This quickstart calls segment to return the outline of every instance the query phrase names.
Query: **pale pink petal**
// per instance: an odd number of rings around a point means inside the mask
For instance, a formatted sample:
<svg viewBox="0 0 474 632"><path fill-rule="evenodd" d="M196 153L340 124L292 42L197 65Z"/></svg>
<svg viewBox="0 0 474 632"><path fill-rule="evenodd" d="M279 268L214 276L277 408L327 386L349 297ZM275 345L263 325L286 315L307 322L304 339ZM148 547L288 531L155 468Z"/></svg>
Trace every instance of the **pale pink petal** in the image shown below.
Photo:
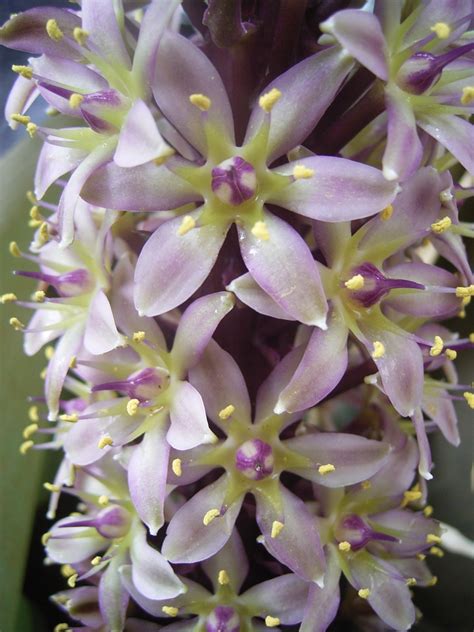
<svg viewBox="0 0 474 632"><path fill-rule="evenodd" d="M93 354L99 355L110 351L123 343L124 340L117 330L113 314L109 301L103 291L99 290L95 295L91 302L85 329L84 340L84 345L87 351Z"/></svg>
<svg viewBox="0 0 474 632"><path fill-rule="evenodd" d="M172 398L170 406L170 412L171 424L167 434L167 440L172 447L179 450L185 450L210 441L213 435L209 428L206 416L206 411L201 396L195 388L188 382L176 382L172 387Z"/></svg>

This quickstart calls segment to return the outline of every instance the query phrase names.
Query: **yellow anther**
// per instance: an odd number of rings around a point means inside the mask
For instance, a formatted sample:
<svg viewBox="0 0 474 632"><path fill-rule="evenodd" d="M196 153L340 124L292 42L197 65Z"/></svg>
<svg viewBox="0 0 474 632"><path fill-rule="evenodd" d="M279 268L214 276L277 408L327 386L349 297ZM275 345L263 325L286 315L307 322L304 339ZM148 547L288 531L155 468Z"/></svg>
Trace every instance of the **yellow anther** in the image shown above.
<svg viewBox="0 0 474 632"><path fill-rule="evenodd" d="M48 35L52 40L57 42L61 40L64 36L55 19L49 19L46 24L46 31Z"/></svg>
<svg viewBox="0 0 474 632"><path fill-rule="evenodd" d="M436 546L434 546L430 548L429 553L440 558L444 557L444 551L440 548Z"/></svg>
<svg viewBox="0 0 474 632"><path fill-rule="evenodd" d="M203 518L203 523L206 527L207 526L216 518L220 516L220 510L215 508L208 511L207 511Z"/></svg>
<svg viewBox="0 0 474 632"><path fill-rule="evenodd" d="M20 446L19 450L20 454L24 455L34 446L34 442L30 440L23 442Z"/></svg>
<svg viewBox="0 0 474 632"><path fill-rule="evenodd" d="M137 412L139 407L140 401L137 399L130 399L127 404L126 408L127 412L130 416L134 416Z"/></svg>
<svg viewBox="0 0 474 632"><path fill-rule="evenodd" d="M65 564L61 566L60 571L62 576L66 578L70 577L76 573L75 569L70 565L69 564Z"/></svg>
<svg viewBox="0 0 474 632"><path fill-rule="evenodd" d="M385 221L386 221L392 217L393 213L393 205L390 204L382 210L380 214L380 218Z"/></svg>
<svg viewBox="0 0 474 632"><path fill-rule="evenodd" d="M468 337L469 341L472 343L474 343L474 333L470 333Z"/></svg>
<svg viewBox="0 0 474 632"><path fill-rule="evenodd" d="M278 102L282 95L281 91L273 87L270 91L262 95L259 99L259 106L267 113L271 112L276 103Z"/></svg>
<svg viewBox="0 0 474 632"><path fill-rule="evenodd" d="M180 458L174 458L172 462L172 470L174 474L178 477L182 477L182 462Z"/></svg>
<svg viewBox="0 0 474 632"><path fill-rule="evenodd" d="M447 216L443 217L443 218L436 222L431 224L431 229L434 233L439 234L443 233L446 231L451 227L452 223L451 219Z"/></svg>
<svg viewBox="0 0 474 632"><path fill-rule="evenodd" d="M38 233L38 239L41 245L42 245L48 242L50 238L49 230L47 222L42 222L39 228Z"/></svg>
<svg viewBox="0 0 474 632"><path fill-rule="evenodd" d="M314 174L314 170L305 166L301 164L297 164L293 169L293 176L295 180L306 179L307 179L311 178Z"/></svg>
<svg viewBox="0 0 474 632"><path fill-rule="evenodd" d="M59 419L66 422L75 423L78 421L79 417L77 413L73 413L71 414L63 414L59 415Z"/></svg>
<svg viewBox="0 0 474 632"><path fill-rule="evenodd" d="M23 65L12 65L11 70L12 68L12 71L20 75L26 79L31 79L33 74L33 70L31 67Z"/></svg>
<svg viewBox="0 0 474 632"><path fill-rule="evenodd" d="M52 493L56 493L61 491L61 487L59 485L47 482L46 481L43 485L44 489Z"/></svg>
<svg viewBox="0 0 474 632"><path fill-rule="evenodd" d="M426 585L431 587L436 585L438 581L438 577L437 576L433 576L429 582Z"/></svg>
<svg viewBox="0 0 474 632"><path fill-rule="evenodd" d="M444 347L444 343L443 339L439 336L435 336L433 346L431 347L429 352L430 356L435 357L439 356L442 352Z"/></svg>
<svg viewBox="0 0 474 632"><path fill-rule="evenodd" d="M449 360L454 361L457 357L457 351L448 348L448 349L445 350L445 354L446 356Z"/></svg>
<svg viewBox="0 0 474 632"><path fill-rule="evenodd" d="M423 510L423 513L425 517L430 517L433 513L433 508L431 505L427 505Z"/></svg>
<svg viewBox="0 0 474 632"><path fill-rule="evenodd" d="M17 243L14 241L13 241L9 243L9 252L12 256L17 257L21 257L21 252L19 248Z"/></svg>
<svg viewBox="0 0 474 632"><path fill-rule="evenodd" d="M280 619L278 617L274 617L269 615L265 617L265 625L270 628L276 627L281 624L280 623Z"/></svg>
<svg viewBox="0 0 474 632"><path fill-rule="evenodd" d="M324 475L334 472L336 469L334 465L332 464L325 464L320 466L319 466L318 470L319 474Z"/></svg>
<svg viewBox="0 0 474 632"><path fill-rule="evenodd" d="M44 354L47 360L51 360L54 355L55 350L53 346L49 345L44 349Z"/></svg>
<svg viewBox="0 0 474 632"><path fill-rule="evenodd" d="M31 422L38 422L39 420L38 407L36 406L31 406L28 411L28 416Z"/></svg>
<svg viewBox="0 0 474 632"><path fill-rule="evenodd" d="M108 496L104 494L105 495L100 495L98 498L98 504L103 507L107 506L109 504L110 500Z"/></svg>
<svg viewBox="0 0 474 632"><path fill-rule="evenodd" d="M191 216L189 215L185 215L187 216L184 216L178 229L177 233L180 237L186 234L190 231L195 228L196 224L196 223L195 219Z"/></svg>
<svg viewBox="0 0 474 632"><path fill-rule="evenodd" d="M204 95L199 93L189 95L189 99L190 103L199 109L204 112L209 110L212 104L212 102L210 98Z"/></svg>
<svg viewBox="0 0 474 632"><path fill-rule="evenodd" d="M229 584L230 580L229 576L226 570L224 569L223 569L219 571L218 576L218 583L221 585L225 585Z"/></svg>
<svg viewBox="0 0 474 632"><path fill-rule="evenodd" d="M33 300L38 303L42 303L45 301L46 293L42 290L37 290L39 291L35 291L32 296Z"/></svg>
<svg viewBox="0 0 474 632"><path fill-rule="evenodd" d="M474 285L469 285L471 286L463 287L457 287L456 290L456 296L459 298L471 297L474 296Z"/></svg>
<svg viewBox="0 0 474 632"><path fill-rule="evenodd" d="M162 608L162 612L167 615L171 617L176 617L178 614L179 610L177 607L169 606L163 606Z"/></svg>
<svg viewBox="0 0 474 632"><path fill-rule="evenodd" d="M102 560L102 557L100 556L95 556L91 561L91 565L94 566L96 566L100 564Z"/></svg>
<svg viewBox="0 0 474 632"><path fill-rule="evenodd" d="M470 408L474 409L474 393L466 392L465 393L464 391L463 396L466 400L467 403Z"/></svg>
<svg viewBox="0 0 474 632"><path fill-rule="evenodd" d="M15 113L11 115L10 119L25 126L30 123L31 120L29 116L20 114L21 113Z"/></svg>
<svg viewBox="0 0 474 632"><path fill-rule="evenodd" d="M46 377L47 373L47 369L46 367L42 369L39 375L40 375L40 378L44 380Z"/></svg>
<svg viewBox="0 0 474 632"><path fill-rule="evenodd" d="M67 583L70 588L74 588L76 585L77 580L78 578L78 574L76 573L73 574L67 579Z"/></svg>
<svg viewBox="0 0 474 632"><path fill-rule="evenodd" d="M422 493L423 492L419 491L409 490L411 491L406 491L404 492L404 496L401 507L406 507L409 503L414 502L421 499L422 497Z"/></svg>
<svg viewBox="0 0 474 632"><path fill-rule="evenodd" d="M461 303L463 307L464 307L470 304L471 300L472 300L472 296L466 296L462 299Z"/></svg>
<svg viewBox="0 0 474 632"><path fill-rule="evenodd" d="M26 129L30 137L30 138L34 138L37 132L37 130L38 126L34 123L33 122L29 122L26 126Z"/></svg>
<svg viewBox="0 0 474 632"><path fill-rule="evenodd" d="M385 355L385 347L383 343L379 341L374 341L373 346L372 358L375 359L380 359L384 357Z"/></svg>
<svg viewBox="0 0 474 632"><path fill-rule="evenodd" d="M338 549L342 552L348 552L351 550L351 546L350 542L346 541L340 541L338 545Z"/></svg>
<svg viewBox="0 0 474 632"><path fill-rule="evenodd" d="M271 533L271 537L272 539L277 538L282 531L285 525L281 522L276 520L272 523Z"/></svg>
<svg viewBox="0 0 474 632"><path fill-rule="evenodd" d="M451 32L451 28L450 27L447 23L443 22L437 22L429 29L433 32L434 32L439 39L446 39L450 36Z"/></svg>
<svg viewBox="0 0 474 632"><path fill-rule="evenodd" d="M22 434L25 439L28 439L35 434L39 427L37 423L32 423L25 427Z"/></svg>
<svg viewBox="0 0 474 632"><path fill-rule="evenodd" d="M47 106L46 112L47 116L55 116L59 114L59 110L51 106L49 106L48 108Z"/></svg>
<svg viewBox="0 0 474 632"><path fill-rule="evenodd" d="M70 95L69 100L69 104L72 109L75 109L79 107L84 100L84 96L80 94L76 93L74 93Z"/></svg>
<svg viewBox="0 0 474 632"><path fill-rule="evenodd" d="M27 199L32 205L36 205L38 201L36 197L33 192L33 191L30 190L25 193Z"/></svg>
<svg viewBox="0 0 474 632"><path fill-rule="evenodd" d="M256 221L251 230L251 233L258 239L266 241L269 240L270 236L268 229L264 221Z"/></svg>
<svg viewBox="0 0 474 632"><path fill-rule="evenodd" d="M48 531L49 532L45 532L41 537L41 542L43 546L46 546L52 535L52 533Z"/></svg>
<svg viewBox="0 0 474 632"><path fill-rule="evenodd" d="M53 632L68 632L70 629L68 624L66 623L58 623L54 628Z"/></svg>
<svg viewBox="0 0 474 632"><path fill-rule="evenodd" d="M349 289L354 291L361 290L364 286L365 281L363 276L360 274L356 274L344 283L345 287Z"/></svg>
<svg viewBox="0 0 474 632"><path fill-rule="evenodd" d="M113 445L113 441L110 435L109 434L105 434L99 439L98 444L98 448L101 449L105 449L105 447Z"/></svg>
<svg viewBox="0 0 474 632"><path fill-rule="evenodd" d="M462 91L462 95L460 100L461 104L466 105L467 105L474 101L474 86L465 86Z"/></svg>
<svg viewBox="0 0 474 632"><path fill-rule="evenodd" d="M220 420L226 420L235 412L235 408L236 407L231 404L230 404L225 407L219 411L218 415Z"/></svg>
<svg viewBox="0 0 474 632"><path fill-rule="evenodd" d="M425 560L426 556L425 554L420 553L416 555L416 558L421 561Z"/></svg>
<svg viewBox="0 0 474 632"><path fill-rule="evenodd" d="M361 485L364 490L367 490L371 488L371 482L368 480L366 480L361 482Z"/></svg>
<svg viewBox="0 0 474 632"><path fill-rule="evenodd" d="M85 30L79 27L75 27L73 30L73 36L75 40L79 45L83 46L86 42L89 35L89 33Z"/></svg>
<svg viewBox="0 0 474 632"><path fill-rule="evenodd" d="M14 302L17 300L17 296L13 293L4 293L0 298L0 302L3 304L7 303Z"/></svg>
<svg viewBox="0 0 474 632"><path fill-rule="evenodd" d="M358 596L363 599L367 599L370 595L371 593L370 589L366 588L363 588L358 591Z"/></svg>
<svg viewBox="0 0 474 632"><path fill-rule="evenodd" d="M143 342L146 336L146 333L143 331L138 331L133 333L132 338L134 342Z"/></svg>
<svg viewBox="0 0 474 632"><path fill-rule="evenodd" d="M69 363L69 368L73 369L77 367L77 358L76 356L72 356Z"/></svg>
<svg viewBox="0 0 474 632"><path fill-rule="evenodd" d="M418 583L417 582L416 578L410 577L412 578L407 578L405 584L410 587L410 586L414 586Z"/></svg>
<svg viewBox="0 0 474 632"><path fill-rule="evenodd" d="M438 535L430 533L431 534L427 534L426 538L426 542L429 544L439 544L441 543L441 539Z"/></svg>
<svg viewBox="0 0 474 632"><path fill-rule="evenodd" d="M14 317L12 317L11 319L10 317L9 323L16 331L20 331L24 329L26 327L25 326L18 318Z"/></svg>

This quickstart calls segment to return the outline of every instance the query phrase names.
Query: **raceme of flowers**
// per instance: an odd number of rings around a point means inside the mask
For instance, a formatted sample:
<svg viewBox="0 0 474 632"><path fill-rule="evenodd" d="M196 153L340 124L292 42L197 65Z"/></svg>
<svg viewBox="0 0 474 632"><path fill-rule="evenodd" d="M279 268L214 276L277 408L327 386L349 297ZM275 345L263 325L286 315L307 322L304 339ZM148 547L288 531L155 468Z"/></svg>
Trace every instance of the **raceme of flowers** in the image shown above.
<svg viewBox="0 0 474 632"><path fill-rule="evenodd" d="M286 4L226 2L82 0L65 8L37 7L12 16L0 30L1 44L33 56L12 68L18 75L5 107L8 124L42 140L32 191L27 192L33 236L29 247L9 244L19 274L36 282L28 299L7 291L0 300L34 311L26 324L13 314L9 323L23 334L25 354L46 353L44 394L34 393L20 453L49 449L63 454L56 478L44 485L51 493L48 516L54 522L42 539L47 561L59 564L68 587L51 597L64 614L56 630L229 632L277 629L326 632L334 621L347 621L358 629L409 630L421 615L413 603L413 588L435 585L425 557L442 555L442 530L427 502L427 480L443 474L432 461L428 436L439 431L453 446L460 444L454 401L474 407L472 387L458 382L455 359L474 346L474 333L464 338L442 321L465 317L474 289L464 239L474 237L474 225L462 218L473 189L474 44L472 0L376 0L359 9L343 2ZM62 495L75 497L77 511L64 515ZM41 100L49 117L32 121Z"/></svg>

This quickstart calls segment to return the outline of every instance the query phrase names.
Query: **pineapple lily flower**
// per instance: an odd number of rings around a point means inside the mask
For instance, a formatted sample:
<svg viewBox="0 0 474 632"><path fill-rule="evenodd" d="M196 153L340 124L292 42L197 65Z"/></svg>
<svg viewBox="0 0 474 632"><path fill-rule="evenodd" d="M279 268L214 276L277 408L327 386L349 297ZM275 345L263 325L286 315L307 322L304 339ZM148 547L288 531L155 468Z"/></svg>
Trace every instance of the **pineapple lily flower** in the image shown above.
<svg viewBox="0 0 474 632"><path fill-rule="evenodd" d="M468 119L474 110L474 89L470 54L474 49L472 31L468 31L473 16L473 6L471 0L455 2L436 0L421 4L402 19L402 2L398 0L376 0L375 15L362 10L345 10L336 13L321 25L322 30L331 35L355 59L372 72L383 85L387 123L387 140L382 161L384 174L390 180L404 180L413 174L423 161L424 144L417 127L443 145L470 173L474 173L474 160L473 156L474 130Z"/></svg>
<svg viewBox="0 0 474 632"><path fill-rule="evenodd" d="M387 206L395 196L395 187L376 169L340 158L317 156L269 169L269 165L302 142L321 117L351 69L347 56L334 47L312 55L270 83L253 108L243 146L235 145L231 105L217 71L205 55L188 40L169 31L162 36L154 81L154 95L160 110L202 157L193 161L175 156L159 167L152 163L125 170L112 163L101 167L88 181L80 195L110 209L143 211L168 210L196 201L199 207L162 224L147 241L139 257L135 277L135 305L140 313L151 316L166 312L188 299L207 277L216 260L231 225L236 223L242 257L253 278L285 310L299 321L325 328L327 307L317 267L304 241L293 227L265 208L267 202L306 217L332 222L367 217ZM318 89L322 82L325 86L324 92Z"/></svg>

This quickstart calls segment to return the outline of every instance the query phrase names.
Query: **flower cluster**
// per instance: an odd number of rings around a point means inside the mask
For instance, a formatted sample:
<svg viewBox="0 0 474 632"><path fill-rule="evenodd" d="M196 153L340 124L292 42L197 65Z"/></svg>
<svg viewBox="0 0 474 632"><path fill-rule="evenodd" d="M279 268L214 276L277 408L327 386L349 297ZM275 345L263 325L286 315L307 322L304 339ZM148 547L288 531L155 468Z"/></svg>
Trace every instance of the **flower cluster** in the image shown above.
<svg viewBox="0 0 474 632"><path fill-rule="evenodd" d="M32 54L27 65L12 66L18 77L5 106L8 123L43 141L29 202L33 240L25 252L11 242L11 255L34 263L37 268L15 272L37 281L30 301L6 293L1 300L34 310L29 324L12 315L10 325L24 334L24 352L31 356L46 347L45 394L34 398L20 451L51 449L63 453L55 480L44 484L51 493L48 517L54 521L65 494L77 499L76 511L56 521L42 539L48 561L60 564L69 588L51 597L72 623L59 623L55 630L231 632L276 629L324 632L342 613L362 629L408 630L417 618L411 587L436 584L425 561L426 554L441 555L442 526L431 517L426 483L435 473L427 434L438 431L453 445L459 444L454 400L474 408L474 392L458 381L454 360L474 345L474 334L464 338L441 322L465 315L474 287L463 238L474 237L474 224L461 220L466 202L472 194L474 132L469 117L474 109L472 0L377 0L361 8L344 8L348 2L297 3L155 0L81 0L79 6L34 8L11 17L0 30L0 44ZM45 101L51 125L33 122L28 112L37 99Z"/></svg>

